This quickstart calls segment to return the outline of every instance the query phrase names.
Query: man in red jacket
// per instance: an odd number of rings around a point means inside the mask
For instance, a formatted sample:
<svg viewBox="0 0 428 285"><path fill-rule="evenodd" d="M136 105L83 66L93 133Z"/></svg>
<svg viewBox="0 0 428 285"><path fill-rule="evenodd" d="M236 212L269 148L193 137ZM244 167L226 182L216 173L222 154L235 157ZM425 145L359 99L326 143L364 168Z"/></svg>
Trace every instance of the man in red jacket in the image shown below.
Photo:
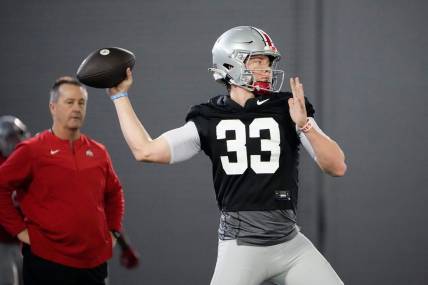
<svg viewBox="0 0 428 285"><path fill-rule="evenodd" d="M115 236L121 229L124 207L122 187L114 170L107 150L103 145L91 139L80 132L86 113L87 91L79 82L70 77L62 77L56 81L51 90L49 107L53 120L53 127L19 144L14 152L0 168L0 222L8 232L24 243L23 249L24 263L24 281L25 285L54 284L104 284L107 276L107 261L112 255L112 249L115 242ZM13 205L10 195L13 189L22 189L16 194L24 219Z"/></svg>

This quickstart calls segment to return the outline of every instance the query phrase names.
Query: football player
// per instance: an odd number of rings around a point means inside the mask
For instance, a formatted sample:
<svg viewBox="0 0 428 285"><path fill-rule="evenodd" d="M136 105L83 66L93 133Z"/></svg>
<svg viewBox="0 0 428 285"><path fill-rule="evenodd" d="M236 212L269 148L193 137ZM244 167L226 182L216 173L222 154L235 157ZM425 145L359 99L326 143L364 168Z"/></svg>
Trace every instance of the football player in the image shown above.
<svg viewBox="0 0 428 285"><path fill-rule="evenodd" d="M297 204L299 145L302 144L322 170L331 176L343 176L346 171L345 157L340 147L319 128L314 118L314 108L304 97L303 85L298 78L290 78L291 92L280 92L285 72L276 68L281 56L269 35L260 29L248 25L229 29L217 39L212 50L214 65L210 68L215 80L225 85L229 94L213 97L209 102L193 106L186 117L186 124L152 139L134 112L127 93L133 79L130 69L127 70L127 78L117 86L108 90L116 109L123 134L135 158L140 161L163 163L176 163L190 158L202 150L212 160L213 182L220 214L218 254L216 266L211 285L256 285L268 280L277 284L343 284L335 271L309 240L300 232L296 224L296 208Z"/></svg>

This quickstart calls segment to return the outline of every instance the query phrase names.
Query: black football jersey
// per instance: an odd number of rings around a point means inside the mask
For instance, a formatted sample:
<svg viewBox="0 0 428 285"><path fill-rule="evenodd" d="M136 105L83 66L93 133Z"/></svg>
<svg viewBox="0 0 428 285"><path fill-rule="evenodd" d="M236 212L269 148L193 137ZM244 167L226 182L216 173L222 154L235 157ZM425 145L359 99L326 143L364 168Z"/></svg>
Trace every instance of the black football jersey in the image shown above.
<svg viewBox="0 0 428 285"><path fill-rule="evenodd" d="M221 95L210 99L208 103L193 106L186 117L186 121L194 121L199 134L202 149L210 158L212 162L212 172L217 201L219 208L224 211L268 210L285 209L296 209L297 204L299 147L300 141L295 129L295 125L289 114L288 100L293 95L288 92L281 92L249 99L243 108L226 95ZM306 100L307 115L313 117L314 110L311 104Z"/></svg>

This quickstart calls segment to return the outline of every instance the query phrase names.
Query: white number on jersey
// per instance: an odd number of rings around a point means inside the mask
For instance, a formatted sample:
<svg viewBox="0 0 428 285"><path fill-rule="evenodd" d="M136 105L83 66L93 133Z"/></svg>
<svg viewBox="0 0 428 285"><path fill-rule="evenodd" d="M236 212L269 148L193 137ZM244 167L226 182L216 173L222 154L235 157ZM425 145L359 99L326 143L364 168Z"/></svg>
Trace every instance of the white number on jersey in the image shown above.
<svg viewBox="0 0 428 285"><path fill-rule="evenodd" d="M279 168L280 146L280 135L278 123L272 118L256 118L249 126L249 138L260 138L260 130L269 130L270 135L270 139L261 139L261 151L267 151L271 152L269 161L261 161L261 155L250 155L250 166L253 171L258 174L269 174L274 173ZM230 162L228 156L221 156L221 161L224 171L229 175L236 175L243 174L248 167L247 151L246 144L246 132L244 123L237 119L233 119L229 120L223 120L219 122L216 128L216 134L218 140L226 138L226 131L235 131L235 139L226 141L227 151L236 153L237 158L237 162Z"/></svg>

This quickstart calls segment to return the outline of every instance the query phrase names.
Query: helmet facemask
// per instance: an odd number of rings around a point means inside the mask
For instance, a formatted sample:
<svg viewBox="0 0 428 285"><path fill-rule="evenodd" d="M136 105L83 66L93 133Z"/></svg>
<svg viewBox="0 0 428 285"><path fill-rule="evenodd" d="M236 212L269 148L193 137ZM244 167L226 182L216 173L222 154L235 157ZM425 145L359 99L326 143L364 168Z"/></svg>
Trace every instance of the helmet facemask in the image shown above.
<svg viewBox="0 0 428 285"><path fill-rule="evenodd" d="M241 78L240 83L244 83L240 87L246 87L246 89L255 93L258 95L268 94L270 92L278 92L281 90L284 78L284 71L276 68L278 64L279 57L275 57L268 55L270 61L269 68L263 69L249 69L246 64L249 59L253 56L262 55L261 53L253 54L250 53L243 63L244 69L241 73ZM262 80L258 80L257 77L268 77ZM263 73L268 73L268 75L263 75Z"/></svg>

